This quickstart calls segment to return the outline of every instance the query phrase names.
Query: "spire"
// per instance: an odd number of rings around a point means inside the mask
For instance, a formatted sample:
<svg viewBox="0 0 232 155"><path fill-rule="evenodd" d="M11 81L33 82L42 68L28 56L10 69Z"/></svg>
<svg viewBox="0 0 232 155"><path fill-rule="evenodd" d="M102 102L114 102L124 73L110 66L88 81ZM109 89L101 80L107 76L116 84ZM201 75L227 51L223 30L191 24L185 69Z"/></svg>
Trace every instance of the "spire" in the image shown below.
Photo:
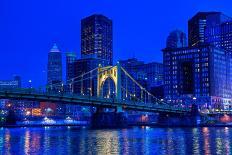
<svg viewBox="0 0 232 155"><path fill-rule="evenodd" d="M54 43L52 49L51 48L50 52L60 52L59 48L58 48L56 43Z"/></svg>

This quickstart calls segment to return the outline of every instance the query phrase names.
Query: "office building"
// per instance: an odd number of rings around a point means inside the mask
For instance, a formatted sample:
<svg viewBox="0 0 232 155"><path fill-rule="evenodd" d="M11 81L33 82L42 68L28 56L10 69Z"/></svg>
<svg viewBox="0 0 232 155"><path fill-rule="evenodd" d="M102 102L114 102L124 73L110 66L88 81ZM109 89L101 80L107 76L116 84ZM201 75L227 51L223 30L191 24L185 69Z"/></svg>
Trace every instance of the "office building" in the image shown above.
<svg viewBox="0 0 232 155"><path fill-rule="evenodd" d="M227 21L222 23L215 26L207 27L205 31L205 41L210 44L214 46L225 50L231 55L232 55L232 19L229 21Z"/></svg>
<svg viewBox="0 0 232 155"><path fill-rule="evenodd" d="M179 30L174 30L176 31L172 31L169 35L167 39L166 46L168 48L178 48L187 47L187 38L185 33Z"/></svg>
<svg viewBox="0 0 232 155"><path fill-rule="evenodd" d="M74 64L77 59L77 56L75 52L67 52L66 55L66 79L67 83L70 83L70 81L73 77L74 79Z"/></svg>
<svg viewBox="0 0 232 155"><path fill-rule="evenodd" d="M81 57L84 58L93 58L102 59L107 62L108 66L113 64L113 43L112 20L111 20L106 17L102 15L95 14L93 15L82 19L81 24Z"/></svg>
<svg viewBox="0 0 232 155"><path fill-rule="evenodd" d="M196 15L191 18L188 22L188 39L189 47L195 47L200 45L204 45L206 43L205 40L205 31L207 28L216 26L229 20L231 20L230 17L226 16L220 12L198 12Z"/></svg>
<svg viewBox="0 0 232 155"><path fill-rule="evenodd" d="M97 85L97 69L95 69L99 67L99 65L106 66L106 65L108 62L104 60L100 59L92 58L87 58L83 59L80 59L75 62L74 65L75 70L74 71L75 78L74 83L74 92L79 94L86 95L96 96L97 94L97 89L96 91ZM85 74L86 73L92 70L93 70L95 70L94 71L88 74ZM93 77L94 78L89 78L89 77ZM86 75L82 76L84 74Z"/></svg>
<svg viewBox="0 0 232 155"><path fill-rule="evenodd" d="M14 76L14 79L12 80L0 80L0 89L8 89L17 88L21 88L21 77L19 76Z"/></svg>
<svg viewBox="0 0 232 155"><path fill-rule="evenodd" d="M230 108L232 94L232 69L231 58L228 58L227 54L224 50L207 45L202 46L194 47L177 48L173 49L167 48L163 50L164 74L164 94L166 100L173 104L191 104L196 103L202 107L207 108L222 109L226 109Z"/></svg>
<svg viewBox="0 0 232 155"><path fill-rule="evenodd" d="M145 63L142 61L137 60L136 58L131 58L133 59L121 60L119 62L124 69L140 84L145 88L150 91L153 89L151 88L157 87L163 85L163 64L161 63L153 62L149 63ZM129 93L136 96L140 96L141 94L141 89L136 85L123 74L121 75L126 77L123 77L122 80L122 84L124 88L126 88ZM155 95L156 97L156 94L152 94Z"/></svg>
<svg viewBox="0 0 232 155"><path fill-rule="evenodd" d="M52 85L56 86L60 85L62 81L62 54L60 50L58 48L56 44L54 44L52 48L48 54L48 60L47 71L48 69L47 76L47 83L49 87L54 86Z"/></svg>

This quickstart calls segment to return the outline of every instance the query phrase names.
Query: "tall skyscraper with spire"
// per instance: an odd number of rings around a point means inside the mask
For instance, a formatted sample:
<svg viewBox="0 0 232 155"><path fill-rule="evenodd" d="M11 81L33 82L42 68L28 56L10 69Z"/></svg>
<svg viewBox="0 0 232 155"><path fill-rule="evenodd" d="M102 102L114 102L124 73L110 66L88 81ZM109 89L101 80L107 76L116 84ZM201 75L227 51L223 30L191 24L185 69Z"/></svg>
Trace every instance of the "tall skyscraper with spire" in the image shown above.
<svg viewBox="0 0 232 155"><path fill-rule="evenodd" d="M47 71L48 69L47 76L47 83L48 85L60 83L62 82L62 54L61 52L58 48L56 44L55 43L50 51L49 50L48 56L48 60Z"/></svg>

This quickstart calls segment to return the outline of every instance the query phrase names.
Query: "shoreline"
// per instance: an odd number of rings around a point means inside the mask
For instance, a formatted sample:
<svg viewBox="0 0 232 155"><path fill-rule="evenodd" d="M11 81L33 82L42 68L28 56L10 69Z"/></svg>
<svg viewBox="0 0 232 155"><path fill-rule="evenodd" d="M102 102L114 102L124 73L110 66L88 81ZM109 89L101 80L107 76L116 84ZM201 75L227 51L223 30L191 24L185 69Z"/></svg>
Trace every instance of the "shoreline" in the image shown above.
<svg viewBox="0 0 232 155"><path fill-rule="evenodd" d="M209 125L205 124L193 125L186 126L188 125L175 125L177 126L165 125L149 124L130 124L126 127L124 128L139 127L144 127L161 128L186 128L209 127L232 127L232 124L221 124ZM91 129L91 125L87 124L56 124L58 125L52 124L38 124L34 125L0 125L0 128L19 128L26 127L24 128L37 127L90 127ZM106 128L101 128L104 129Z"/></svg>

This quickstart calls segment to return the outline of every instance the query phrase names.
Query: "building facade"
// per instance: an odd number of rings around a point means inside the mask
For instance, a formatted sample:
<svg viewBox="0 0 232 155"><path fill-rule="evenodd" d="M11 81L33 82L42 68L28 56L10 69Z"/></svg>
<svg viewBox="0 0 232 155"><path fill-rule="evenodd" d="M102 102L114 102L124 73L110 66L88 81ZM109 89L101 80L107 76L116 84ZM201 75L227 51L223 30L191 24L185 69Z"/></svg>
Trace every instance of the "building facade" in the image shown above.
<svg viewBox="0 0 232 155"><path fill-rule="evenodd" d="M230 108L232 94L232 86L231 88L232 80L232 67L231 60L228 56L224 50L210 46L205 45L205 46L192 47L180 48L173 49L167 48L163 50L164 74L164 91L165 99L173 104L189 104L196 103L205 108L226 109Z"/></svg>
<svg viewBox="0 0 232 155"><path fill-rule="evenodd" d="M225 15L220 12L198 12L196 15L191 18L188 22L188 39L189 47L193 47L205 44L205 32L206 28L211 27L217 26L217 25L229 20L231 18Z"/></svg>
<svg viewBox="0 0 232 155"><path fill-rule="evenodd" d="M163 64L161 63L153 62L149 63L145 63L142 61L137 60L136 58L131 58L133 59L121 60L119 62L124 69L138 82L145 88L150 91L151 91L152 88L157 87L163 85ZM123 79L122 77L122 83L123 87L127 89L128 91L129 92L137 96L140 96L141 92L141 88L135 86L133 82L124 77ZM155 95L156 97L156 94L152 94Z"/></svg>
<svg viewBox="0 0 232 155"><path fill-rule="evenodd" d="M74 69L75 67L74 73L75 77L76 77L74 81L74 93L76 93L84 95L96 96L97 94L97 89L96 91L97 85L97 69L95 69L99 67L99 65L105 66L109 63L106 61L101 59L91 58L84 58L86 59L81 59L77 60L74 64ZM87 74L84 73L86 73L92 70L93 70L95 70ZM82 76L84 74L86 75ZM91 77L93 78L88 78Z"/></svg>
<svg viewBox="0 0 232 155"><path fill-rule="evenodd" d="M111 20L106 17L102 15L95 14L93 15L82 19L81 24L81 57L84 58L94 58L106 60L108 65L112 65L113 63L113 43L112 20Z"/></svg>
<svg viewBox="0 0 232 155"><path fill-rule="evenodd" d="M75 52L67 52L66 55L66 78L67 84L70 83L70 80L75 77L74 74L74 64L77 59L77 56Z"/></svg>
<svg viewBox="0 0 232 155"><path fill-rule="evenodd" d="M225 50L231 55L232 55L232 19L229 21L227 21L214 26L208 27L206 28L205 33L205 42L206 42L214 46Z"/></svg>
<svg viewBox="0 0 232 155"><path fill-rule="evenodd" d="M185 33L179 30L175 30L171 32L168 37L166 43L166 47L169 48L178 48L187 47L187 38Z"/></svg>
<svg viewBox="0 0 232 155"><path fill-rule="evenodd" d="M57 84L61 84L62 80L62 54L60 50L58 48L56 44L54 44L52 48L48 54L48 60L47 71L48 69L47 76L47 82L48 86L56 85L57 87Z"/></svg>
<svg viewBox="0 0 232 155"><path fill-rule="evenodd" d="M12 80L0 80L0 89L10 89L17 88L21 88L21 77L19 76L14 76L14 79Z"/></svg>

